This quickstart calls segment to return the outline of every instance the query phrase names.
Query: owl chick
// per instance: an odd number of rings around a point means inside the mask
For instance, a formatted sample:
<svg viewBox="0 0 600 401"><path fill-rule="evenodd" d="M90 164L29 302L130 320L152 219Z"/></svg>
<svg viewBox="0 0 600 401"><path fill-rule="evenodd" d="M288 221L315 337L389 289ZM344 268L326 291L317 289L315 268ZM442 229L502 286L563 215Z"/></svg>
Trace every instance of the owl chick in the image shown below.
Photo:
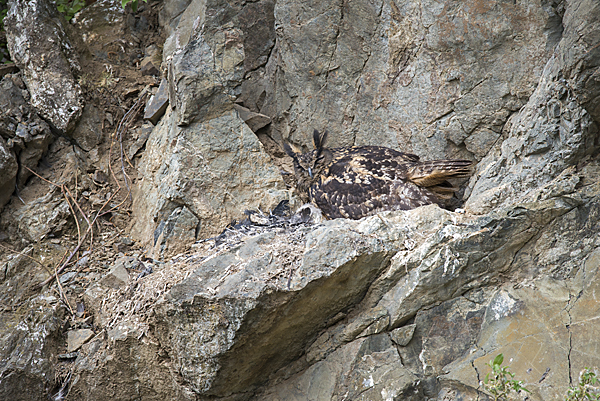
<svg viewBox="0 0 600 401"><path fill-rule="evenodd" d="M288 143L283 144L285 151L293 160L298 191L321 209L324 215L331 219L345 217L343 218L357 219L388 210L407 210L452 198L457 188L450 184L446 179L470 176L472 162L467 160L446 160L420 161L418 156L397 151L393 149L379 146L358 146L335 148L325 148L327 132L320 133L315 129L313 135L314 150L301 154L294 151Z"/></svg>

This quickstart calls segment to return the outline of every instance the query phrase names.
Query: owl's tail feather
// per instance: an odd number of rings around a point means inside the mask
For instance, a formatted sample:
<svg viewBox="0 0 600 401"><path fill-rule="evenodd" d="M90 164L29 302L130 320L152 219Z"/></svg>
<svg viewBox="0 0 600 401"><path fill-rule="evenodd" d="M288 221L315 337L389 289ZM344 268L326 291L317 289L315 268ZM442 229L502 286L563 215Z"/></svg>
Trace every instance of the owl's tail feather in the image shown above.
<svg viewBox="0 0 600 401"><path fill-rule="evenodd" d="M408 178L417 185L429 188L436 193L440 192L440 197L445 198L442 194L447 193L451 197L453 192L457 190L452 185L446 182L446 179L468 177L471 173L471 168L472 162L467 160L436 160L420 162L408 169Z"/></svg>
<svg viewBox="0 0 600 401"><path fill-rule="evenodd" d="M439 200L444 200L451 199L455 192L459 190L459 188L452 185L447 181L445 181L440 184L427 188L434 193Z"/></svg>

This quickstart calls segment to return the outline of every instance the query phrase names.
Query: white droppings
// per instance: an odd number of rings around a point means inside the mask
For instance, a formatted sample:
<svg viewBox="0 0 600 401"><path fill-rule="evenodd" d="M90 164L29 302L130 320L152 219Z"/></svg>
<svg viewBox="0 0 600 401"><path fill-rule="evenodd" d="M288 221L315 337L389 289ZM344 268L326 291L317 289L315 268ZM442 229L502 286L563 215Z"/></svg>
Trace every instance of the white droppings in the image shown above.
<svg viewBox="0 0 600 401"><path fill-rule="evenodd" d="M517 302L506 293L501 293L491 306L492 316L495 321L510 314Z"/></svg>
<svg viewBox="0 0 600 401"><path fill-rule="evenodd" d="M389 390L384 388L384 389L381 390L381 395L383 400L388 401L394 401L397 395L397 391L395 389Z"/></svg>

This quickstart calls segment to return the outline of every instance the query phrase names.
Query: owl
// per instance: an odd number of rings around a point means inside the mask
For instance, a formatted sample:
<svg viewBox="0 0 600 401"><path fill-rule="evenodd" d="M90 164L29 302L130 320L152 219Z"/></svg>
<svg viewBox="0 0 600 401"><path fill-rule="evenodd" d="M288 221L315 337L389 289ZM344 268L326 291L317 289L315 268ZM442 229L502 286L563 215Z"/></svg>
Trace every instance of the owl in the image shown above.
<svg viewBox="0 0 600 401"><path fill-rule="evenodd" d="M420 206L437 203L452 198L457 188L446 180L453 178L467 177L471 172L471 160L444 160L422 161L418 156L379 146L358 146L334 148L325 147L328 132L320 133L315 129L313 135L314 150L302 154L294 151L289 144L284 143L284 150L292 158L297 182L297 189L303 197L320 208L323 214L330 219L343 218L357 219L388 210L409 210Z"/></svg>

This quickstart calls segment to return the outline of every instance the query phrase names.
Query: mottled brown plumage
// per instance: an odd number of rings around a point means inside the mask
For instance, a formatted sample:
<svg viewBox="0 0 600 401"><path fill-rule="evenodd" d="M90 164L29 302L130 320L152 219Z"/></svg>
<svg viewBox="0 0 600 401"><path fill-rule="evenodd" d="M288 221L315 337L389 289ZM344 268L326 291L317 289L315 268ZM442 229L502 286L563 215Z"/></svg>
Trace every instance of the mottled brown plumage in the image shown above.
<svg viewBox="0 0 600 401"><path fill-rule="evenodd" d="M470 173L471 160L446 160L420 161L418 156L379 146L359 146L336 148L325 148L327 132L320 134L316 129L313 134L314 150L303 154L294 152L288 144L284 145L285 151L293 160L297 182L297 189L321 209L328 218L337 218L341 217L357 219L386 210L407 210L451 198L456 190L447 180L451 178L467 177Z"/></svg>

